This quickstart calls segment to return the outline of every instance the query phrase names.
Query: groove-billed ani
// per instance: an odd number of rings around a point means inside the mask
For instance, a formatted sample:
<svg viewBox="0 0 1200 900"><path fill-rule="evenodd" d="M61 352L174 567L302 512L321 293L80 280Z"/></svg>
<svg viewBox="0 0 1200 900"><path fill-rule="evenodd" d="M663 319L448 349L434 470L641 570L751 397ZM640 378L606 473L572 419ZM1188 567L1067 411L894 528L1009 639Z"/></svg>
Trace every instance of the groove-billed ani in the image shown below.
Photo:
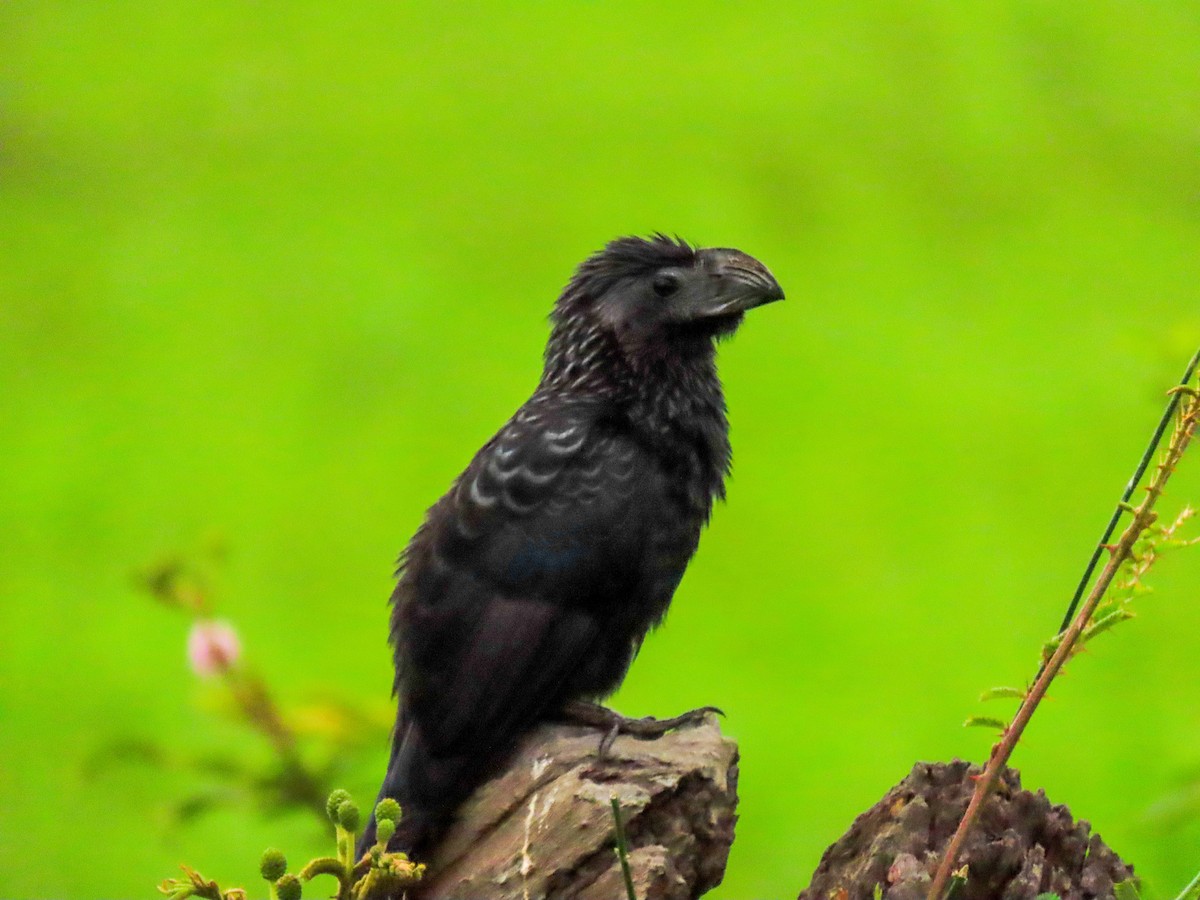
<svg viewBox="0 0 1200 900"><path fill-rule="evenodd" d="M555 304L541 379L532 396L481 450L427 516L401 558L391 620L399 708L391 755L380 796L398 799L404 815L391 847L421 854L436 838L462 800L503 760L518 736L571 701L603 699L620 684L647 631L661 621L729 472L731 458L724 398L715 366L716 340L735 331L747 310L784 297L779 285L763 264L736 249L700 249L658 235L614 240L582 264ZM373 821L360 842L360 854L374 839Z"/></svg>

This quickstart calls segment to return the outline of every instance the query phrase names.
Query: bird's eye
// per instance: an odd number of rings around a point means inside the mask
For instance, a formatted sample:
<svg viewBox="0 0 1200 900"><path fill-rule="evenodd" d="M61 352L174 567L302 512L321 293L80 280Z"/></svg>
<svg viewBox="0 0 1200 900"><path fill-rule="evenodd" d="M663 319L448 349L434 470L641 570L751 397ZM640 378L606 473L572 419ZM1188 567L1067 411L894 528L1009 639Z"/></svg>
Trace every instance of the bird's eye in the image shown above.
<svg viewBox="0 0 1200 900"><path fill-rule="evenodd" d="M666 297L676 292L680 286L680 282L677 276L668 272L658 273L653 282L652 287L655 293L660 297Z"/></svg>

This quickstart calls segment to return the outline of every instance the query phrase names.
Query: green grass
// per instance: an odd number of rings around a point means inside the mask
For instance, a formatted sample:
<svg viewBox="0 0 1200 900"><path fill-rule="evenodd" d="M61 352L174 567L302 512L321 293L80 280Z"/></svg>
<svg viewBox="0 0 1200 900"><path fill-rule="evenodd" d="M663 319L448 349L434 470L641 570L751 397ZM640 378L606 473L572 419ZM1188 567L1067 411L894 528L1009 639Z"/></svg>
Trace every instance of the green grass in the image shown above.
<svg viewBox="0 0 1200 900"><path fill-rule="evenodd" d="M831 5L606 4L328 7L213 3L7 6L0 10L0 854L0 894L14 898L143 895L182 860L223 881L257 884L256 859L269 843L300 859L317 844L304 823L222 814L183 832L164 829L161 807L185 787L177 779L132 770L88 783L80 764L111 735L160 735L186 747L220 747L232 733L194 712L180 621L135 594L128 574L158 554L220 531L235 549L220 595L251 651L291 699L327 689L384 703L390 682L385 605L393 559L430 503L535 383L549 305L576 262L613 235L664 229L703 243L738 246L769 263L790 299L755 314L723 354L737 464L727 508L719 509L663 631L649 639L616 703L630 714L667 713L718 704L743 751L739 835L719 898L794 896L832 841L918 759L984 758L991 736L959 728L981 689L1027 678L1160 408L1162 395L1200 339L1197 98L1200 19L1189 4L859 3ZM1091 821L1163 896L1184 884L1200 860L1200 823L1161 831L1144 814L1200 767L1197 666L1199 555L1164 560L1140 619L1075 663L1014 758L1027 782ZM1200 496L1199 464L1187 459L1165 508ZM371 796L387 755L383 747L348 789Z"/></svg>

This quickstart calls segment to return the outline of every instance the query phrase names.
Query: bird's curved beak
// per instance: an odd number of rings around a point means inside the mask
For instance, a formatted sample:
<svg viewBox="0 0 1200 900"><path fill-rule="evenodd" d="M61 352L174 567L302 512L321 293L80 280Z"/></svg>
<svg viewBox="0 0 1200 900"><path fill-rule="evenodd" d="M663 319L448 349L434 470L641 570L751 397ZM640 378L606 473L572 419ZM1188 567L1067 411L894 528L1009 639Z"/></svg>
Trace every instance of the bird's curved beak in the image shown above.
<svg viewBox="0 0 1200 900"><path fill-rule="evenodd" d="M711 306L705 311L705 315L720 316L742 313L753 308L784 299L785 295L782 288L766 266L754 258L738 250L726 248L715 248L701 251L701 265L717 283Z"/></svg>

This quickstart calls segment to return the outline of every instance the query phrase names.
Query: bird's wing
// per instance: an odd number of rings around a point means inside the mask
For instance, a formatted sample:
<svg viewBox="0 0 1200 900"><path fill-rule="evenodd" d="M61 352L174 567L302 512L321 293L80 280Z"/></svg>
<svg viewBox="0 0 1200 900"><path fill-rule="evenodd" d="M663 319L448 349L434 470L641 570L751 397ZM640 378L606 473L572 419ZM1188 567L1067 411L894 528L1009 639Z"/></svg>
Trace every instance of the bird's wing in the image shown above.
<svg viewBox="0 0 1200 900"><path fill-rule="evenodd" d="M517 417L483 448L452 489L431 512L425 527L413 542L395 599L395 635L404 665L398 674L408 715L418 722L432 750L450 753L469 747L484 749L511 736L543 712L600 634L604 601L630 586L642 548L643 517L637 515L654 469L638 456L645 451L584 416L557 411Z"/></svg>

